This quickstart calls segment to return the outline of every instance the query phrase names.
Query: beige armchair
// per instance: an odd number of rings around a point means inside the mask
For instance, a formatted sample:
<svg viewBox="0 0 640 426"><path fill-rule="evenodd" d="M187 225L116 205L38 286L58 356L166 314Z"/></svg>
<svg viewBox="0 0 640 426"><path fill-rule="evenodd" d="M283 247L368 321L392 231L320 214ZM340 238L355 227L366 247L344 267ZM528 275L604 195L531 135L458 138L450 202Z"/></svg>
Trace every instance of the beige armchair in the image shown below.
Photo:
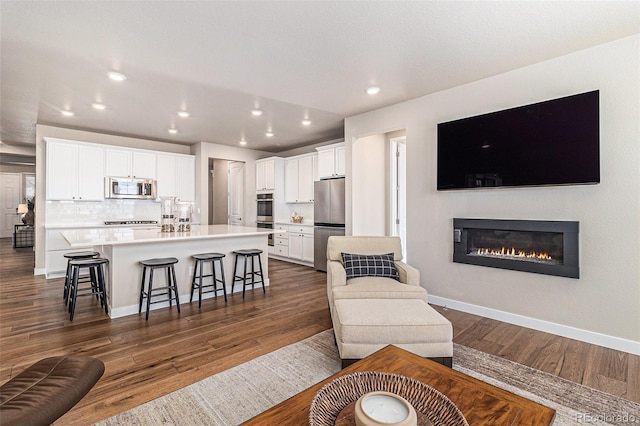
<svg viewBox="0 0 640 426"><path fill-rule="evenodd" d="M388 345L392 344L421 356L429 358L448 366L452 365L453 346L452 339L453 333L451 323L427 303L427 292L420 284L420 275L418 270L400 261L402 257L401 240L397 237L363 236L330 236L327 245L327 292L334 333L343 367ZM393 254L398 279L378 276L369 276L369 267L355 275L363 275L347 279L347 272L343 264L342 253L369 255ZM392 268L384 268L382 260L374 269L387 275L395 274ZM386 258L386 266L392 266Z"/></svg>
<svg viewBox="0 0 640 426"><path fill-rule="evenodd" d="M402 261L402 245L399 237L374 236L332 236L328 238L327 251L327 292L330 309L333 310L335 300L342 299L414 299L427 300L427 291L420 284L420 274L418 270ZM365 255L394 253L395 264L399 274L399 282L390 278L374 277L360 277L350 279L347 286L346 272L342 263L342 253L361 254Z"/></svg>

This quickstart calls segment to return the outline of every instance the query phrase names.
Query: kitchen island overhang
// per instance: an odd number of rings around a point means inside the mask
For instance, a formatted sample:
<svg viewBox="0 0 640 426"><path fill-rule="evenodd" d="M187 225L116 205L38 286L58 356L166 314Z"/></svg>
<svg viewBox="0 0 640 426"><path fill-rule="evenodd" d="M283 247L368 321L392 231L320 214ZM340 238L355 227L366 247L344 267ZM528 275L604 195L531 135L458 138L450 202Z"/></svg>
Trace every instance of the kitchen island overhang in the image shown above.
<svg viewBox="0 0 640 426"><path fill-rule="evenodd" d="M268 234L286 232L277 230L230 225L193 226L189 232L160 232L160 228L148 229L124 228L101 228L68 230L61 233L72 248L92 246L102 256L110 260L107 275L107 290L109 305L109 317L116 318L138 313L142 268L138 262L142 260L160 257L174 257L179 260L175 267L181 304L189 303L193 268L192 254L218 252L226 255L223 261L225 272L227 291L231 293L235 256L232 251L243 249L259 249L263 251L261 255L265 286L269 286L268 267ZM152 309L167 307L169 302L153 304ZM242 285L235 285L234 292L242 292ZM153 279L164 280L164 274L159 274ZM240 259L238 266L240 271L243 265ZM202 297L214 297L212 293Z"/></svg>

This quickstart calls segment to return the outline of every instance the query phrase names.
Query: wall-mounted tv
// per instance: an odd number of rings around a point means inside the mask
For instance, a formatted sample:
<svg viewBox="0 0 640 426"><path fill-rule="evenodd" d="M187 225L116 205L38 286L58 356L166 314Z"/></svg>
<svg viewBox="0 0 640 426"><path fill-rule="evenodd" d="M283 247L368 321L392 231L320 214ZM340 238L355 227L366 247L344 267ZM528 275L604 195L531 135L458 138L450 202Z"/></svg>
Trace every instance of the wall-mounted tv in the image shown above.
<svg viewBox="0 0 640 426"><path fill-rule="evenodd" d="M499 187L587 184L600 183L599 150L599 90L589 92L438 124L437 129L437 190L444 190Z"/></svg>

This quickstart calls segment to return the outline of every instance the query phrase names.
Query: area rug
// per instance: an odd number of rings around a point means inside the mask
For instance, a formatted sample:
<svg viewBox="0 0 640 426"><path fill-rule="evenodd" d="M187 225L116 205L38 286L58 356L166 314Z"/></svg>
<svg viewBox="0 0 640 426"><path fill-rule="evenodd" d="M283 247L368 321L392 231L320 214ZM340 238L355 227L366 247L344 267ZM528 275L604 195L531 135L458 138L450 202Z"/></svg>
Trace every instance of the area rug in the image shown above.
<svg viewBox="0 0 640 426"><path fill-rule="evenodd" d="M205 379L201 381L100 422L98 426L133 425L238 425L340 370L340 360L333 339L333 330L328 330ZM489 355L454 343L454 369L555 409L557 413L554 426L581 424L616 425L640 424L640 405L495 356Z"/></svg>

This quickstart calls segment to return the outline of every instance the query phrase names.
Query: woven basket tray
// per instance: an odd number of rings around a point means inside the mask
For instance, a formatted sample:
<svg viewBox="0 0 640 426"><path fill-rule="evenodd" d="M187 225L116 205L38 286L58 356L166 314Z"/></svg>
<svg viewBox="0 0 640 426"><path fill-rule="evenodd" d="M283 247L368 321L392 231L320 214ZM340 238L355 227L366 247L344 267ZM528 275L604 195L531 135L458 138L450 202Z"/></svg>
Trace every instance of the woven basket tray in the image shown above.
<svg viewBox="0 0 640 426"><path fill-rule="evenodd" d="M436 426L469 426L461 411L442 393L427 385L412 378L396 374L370 371L349 374L339 377L323 386L318 392L312 401L309 414L309 426L334 426L338 416L343 409L363 395L373 391L386 391L399 395L405 399L420 413Z"/></svg>

